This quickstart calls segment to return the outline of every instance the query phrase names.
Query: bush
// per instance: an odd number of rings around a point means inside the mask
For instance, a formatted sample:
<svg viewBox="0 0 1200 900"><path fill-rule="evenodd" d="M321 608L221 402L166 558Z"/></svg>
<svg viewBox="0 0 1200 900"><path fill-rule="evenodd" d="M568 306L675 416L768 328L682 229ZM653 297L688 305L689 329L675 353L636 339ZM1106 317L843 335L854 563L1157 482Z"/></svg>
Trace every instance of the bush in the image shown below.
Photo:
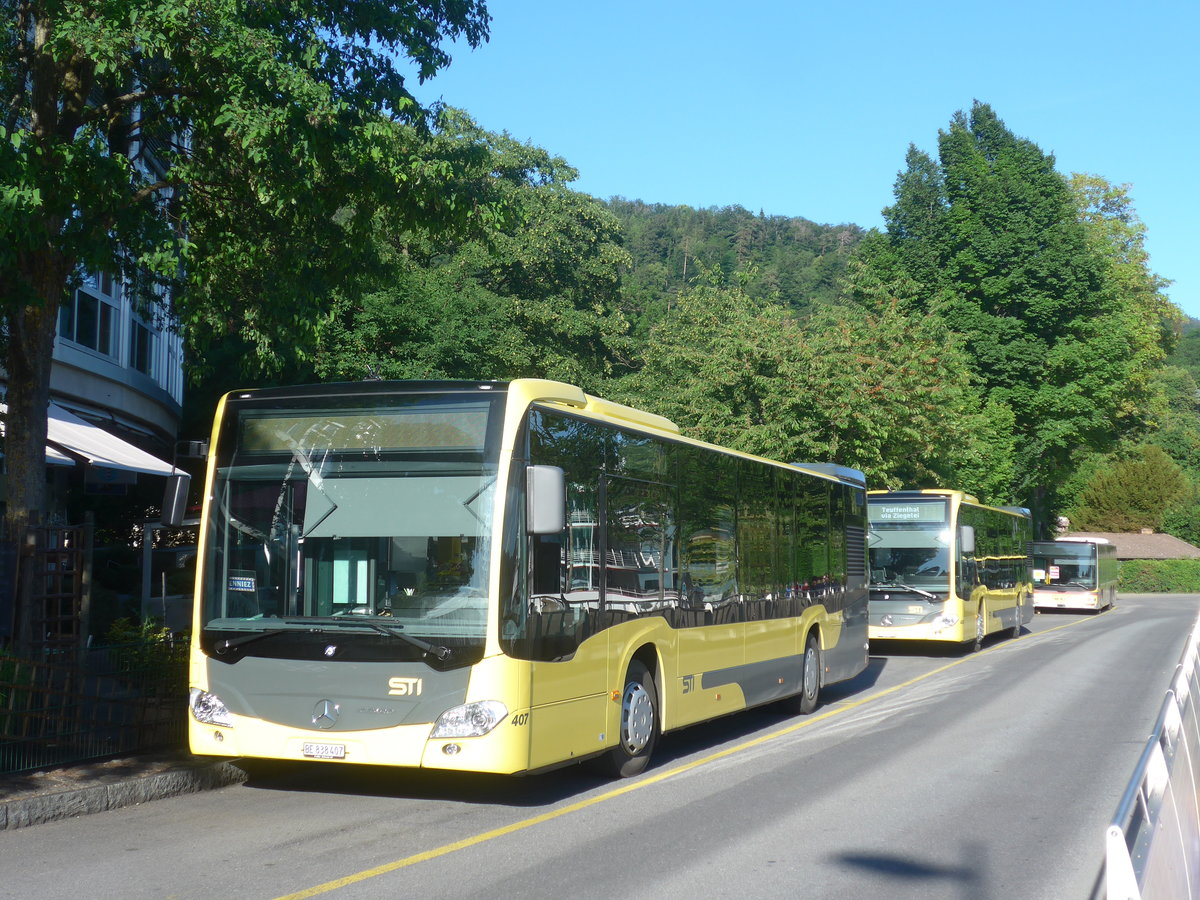
<svg viewBox="0 0 1200 900"><path fill-rule="evenodd" d="M1111 467L1098 470L1082 491L1073 510L1068 514L1074 528L1085 531L1136 531L1144 527L1161 531L1164 511L1186 500L1194 490L1186 474L1159 446L1147 445L1139 448L1132 457L1114 462Z"/></svg>
<svg viewBox="0 0 1200 900"><path fill-rule="evenodd" d="M1200 593L1200 559L1174 559L1170 560L1128 560L1121 563L1118 585L1118 591L1134 593L1166 592L1173 593Z"/></svg>
<svg viewBox="0 0 1200 900"><path fill-rule="evenodd" d="M159 621L152 619L137 622L122 618L113 623L106 636L109 651L115 670L120 676L142 684L144 692L149 695L165 691L169 693L179 683L186 683L186 669L188 642L187 635L175 635Z"/></svg>

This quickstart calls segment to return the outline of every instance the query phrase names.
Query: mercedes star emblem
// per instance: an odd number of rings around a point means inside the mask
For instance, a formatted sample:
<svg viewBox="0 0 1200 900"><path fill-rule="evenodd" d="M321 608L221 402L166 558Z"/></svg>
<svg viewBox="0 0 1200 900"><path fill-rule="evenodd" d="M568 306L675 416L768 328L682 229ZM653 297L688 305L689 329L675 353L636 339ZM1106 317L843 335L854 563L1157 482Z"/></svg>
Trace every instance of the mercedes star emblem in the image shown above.
<svg viewBox="0 0 1200 900"><path fill-rule="evenodd" d="M328 699L320 701L315 705L312 718L312 721L315 726L322 729L329 729L335 724L340 714L340 706L336 703Z"/></svg>

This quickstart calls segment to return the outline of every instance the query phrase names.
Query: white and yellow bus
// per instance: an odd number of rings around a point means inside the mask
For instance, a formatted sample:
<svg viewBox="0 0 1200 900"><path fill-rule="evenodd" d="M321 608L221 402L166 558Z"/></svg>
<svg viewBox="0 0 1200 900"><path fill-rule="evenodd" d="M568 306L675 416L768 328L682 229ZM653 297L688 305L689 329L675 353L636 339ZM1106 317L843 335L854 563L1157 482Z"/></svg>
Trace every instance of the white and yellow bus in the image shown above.
<svg viewBox="0 0 1200 900"><path fill-rule="evenodd" d="M617 776L642 771L661 733L776 700L805 713L817 705L820 687L855 676L867 666L866 507L862 473L831 466L776 463L687 439L666 419L591 396L569 385L537 379L507 382L372 382L234 392L219 403L208 465L190 666L190 747L197 754L370 764L520 774L594 757Z"/></svg>
<svg viewBox="0 0 1200 900"><path fill-rule="evenodd" d="M933 489L914 491L873 491L868 494L870 594L870 640L928 640L967 645L979 650L988 634L1007 630L1015 637L1034 615L1028 546L1031 536L1031 516L1024 508L987 506L962 491Z"/></svg>
<svg viewBox="0 0 1200 900"><path fill-rule="evenodd" d="M1062 537L1052 541L1037 541L1032 543L1031 550L1034 588L1033 599L1035 608L1072 609L1099 611L1115 606L1119 566L1114 545L1104 538Z"/></svg>

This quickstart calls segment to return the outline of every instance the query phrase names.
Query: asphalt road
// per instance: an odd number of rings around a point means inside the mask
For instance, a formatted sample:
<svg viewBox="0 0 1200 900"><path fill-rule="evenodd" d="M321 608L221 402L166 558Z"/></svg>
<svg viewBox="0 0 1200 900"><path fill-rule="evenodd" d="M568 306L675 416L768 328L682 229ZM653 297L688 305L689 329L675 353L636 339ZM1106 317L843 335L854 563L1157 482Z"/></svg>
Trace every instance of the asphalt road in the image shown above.
<svg viewBox="0 0 1200 900"><path fill-rule="evenodd" d="M920 646L873 648L870 668L853 683L830 690L816 714L793 719L773 710L753 711L665 737L652 769L635 780L608 783L574 768L527 779L467 778L326 765L255 765L247 784L0 834L1 897L442 897L752 897L1089 898L1103 871L1103 833L1148 735L1200 603L1198 596L1124 596L1115 611L1098 615L1040 614L1020 640L993 640L981 654L937 653Z"/></svg>

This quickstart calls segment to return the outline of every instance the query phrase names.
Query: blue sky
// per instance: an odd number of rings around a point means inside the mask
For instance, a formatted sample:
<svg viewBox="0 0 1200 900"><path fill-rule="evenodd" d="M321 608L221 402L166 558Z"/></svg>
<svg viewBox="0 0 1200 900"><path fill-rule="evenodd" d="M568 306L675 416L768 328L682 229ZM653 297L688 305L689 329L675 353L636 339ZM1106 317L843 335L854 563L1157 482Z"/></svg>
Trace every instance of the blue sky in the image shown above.
<svg viewBox="0 0 1200 900"><path fill-rule="evenodd" d="M1131 186L1131 197L1145 225L1152 270L1174 282L1167 294L1187 313L1200 319L1200 256L1194 244L1200 188L1200 2L1176 0L971 3L806 3L793 0L595 2L527 0L489 0L492 39L478 50L456 47L452 66L413 92L465 109L487 130L502 131L563 157L581 173L574 187L594 195L700 207L733 205L822 222L879 227L910 142L936 156L937 132L976 99L989 103L1012 131L1055 155L1060 172L1089 172Z"/></svg>

